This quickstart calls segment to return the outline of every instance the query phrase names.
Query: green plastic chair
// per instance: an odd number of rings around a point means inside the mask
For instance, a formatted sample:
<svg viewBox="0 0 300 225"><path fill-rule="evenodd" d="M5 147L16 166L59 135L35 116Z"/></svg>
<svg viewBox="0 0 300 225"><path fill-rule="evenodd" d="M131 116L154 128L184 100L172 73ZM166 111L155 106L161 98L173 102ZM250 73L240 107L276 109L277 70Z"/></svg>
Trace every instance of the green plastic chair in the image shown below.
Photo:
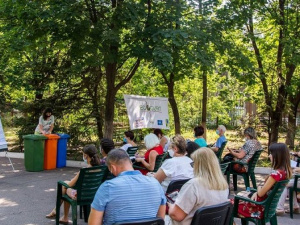
<svg viewBox="0 0 300 225"><path fill-rule="evenodd" d="M84 213L85 220L86 222L89 215L90 210L90 206L98 189L102 182L104 182L106 175L107 177L108 170L107 166L94 166L96 167L85 168L81 169L76 185L72 188L77 190L77 200L73 200L66 194L62 195L62 186L69 188L67 184L62 181L58 181L57 190L56 213L56 225L60 224L59 223L60 213L61 201L65 201L71 204L72 212L72 217L73 225L77 225L77 206L83 206L85 210Z"/></svg>
<svg viewBox="0 0 300 225"><path fill-rule="evenodd" d="M254 190L255 189L257 188L254 170L258 160L263 150L257 150L254 154L252 158L250 159L248 163L236 162L234 161L230 163L229 169L227 173L227 181L229 184L230 180L230 174L234 175L233 176L233 180L234 190L235 192L237 189L237 175L243 176L245 187L250 187L250 183L249 178L250 176L253 186ZM244 173L240 173L235 171L233 168L234 164L247 165L248 167L248 171Z"/></svg>
<svg viewBox="0 0 300 225"><path fill-rule="evenodd" d="M293 218L293 198L294 192L300 192L300 187L297 187L297 183L299 178L300 178L300 174L296 174L294 179L294 183L293 187L290 187L289 190L289 200L290 214L290 218Z"/></svg>
<svg viewBox="0 0 300 225"><path fill-rule="evenodd" d="M128 147L127 152L130 157L135 156L136 151L137 153L138 147L136 146L132 146L134 147Z"/></svg>
<svg viewBox="0 0 300 225"><path fill-rule="evenodd" d="M221 163L220 166L222 173L225 174L225 171L227 175L227 168L229 167L230 163L231 162L226 162L228 163Z"/></svg>
<svg viewBox="0 0 300 225"><path fill-rule="evenodd" d="M159 155L157 155L154 168L153 171L148 171L151 172L157 172L158 170L161 166L165 158L167 157L168 153L167 151L166 153ZM136 169L146 169L146 168L141 166L135 165L133 165L133 168Z"/></svg>
<svg viewBox="0 0 300 225"><path fill-rule="evenodd" d="M221 162L222 158L221 160L223 152L227 143L227 141L226 141L224 142L223 142L221 146L216 153L217 158L218 156L219 162Z"/></svg>
<svg viewBox="0 0 300 225"><path fill-rule="evenodd" d="M280 197L285 187L289 181L290 180L282 180L284 181L277 182L274 186L271 192L265 200L260 202L257 202L245 197L239 196L235 196L234 201L234 207L233 212L232 223L234 217L239 217L237 216L238 210L238 205L239 201L251 202L257 205L262 205L264 208L264 215L262 219L254 218L241 218L242 225L248 225L249 221L259 225L264 225L269 222L270 222L271 225L277 225L277 223L276 208Z"/></svg>

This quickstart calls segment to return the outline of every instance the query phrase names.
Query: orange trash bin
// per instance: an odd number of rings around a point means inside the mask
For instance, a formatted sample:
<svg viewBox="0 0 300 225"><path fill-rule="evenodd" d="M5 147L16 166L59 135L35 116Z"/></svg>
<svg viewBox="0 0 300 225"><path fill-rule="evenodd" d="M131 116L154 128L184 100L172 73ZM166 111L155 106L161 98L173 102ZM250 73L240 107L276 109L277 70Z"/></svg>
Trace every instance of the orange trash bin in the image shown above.
<svg viewBox="0 0 300 225"><path fill-rule="evenodd" d="M44 169L47 170L54 169L56 168L57 152L57 141L61 137L55 134L49 134L47 135L43 135L48 138L45 140L44 157Z"/></svg>

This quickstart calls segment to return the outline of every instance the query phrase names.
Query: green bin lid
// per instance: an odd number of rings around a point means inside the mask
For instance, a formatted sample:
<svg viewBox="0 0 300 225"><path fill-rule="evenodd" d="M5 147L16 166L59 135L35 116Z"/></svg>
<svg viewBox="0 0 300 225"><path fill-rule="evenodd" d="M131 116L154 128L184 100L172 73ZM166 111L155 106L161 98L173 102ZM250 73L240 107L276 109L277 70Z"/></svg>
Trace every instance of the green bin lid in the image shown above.
<svg viewBox="0 0 300 225"><path fill-rule="evenodd" d="M39 140L44 140L48 138L43 135L27 134L29 135L24 135L23 138L24 139Z"/></svg>

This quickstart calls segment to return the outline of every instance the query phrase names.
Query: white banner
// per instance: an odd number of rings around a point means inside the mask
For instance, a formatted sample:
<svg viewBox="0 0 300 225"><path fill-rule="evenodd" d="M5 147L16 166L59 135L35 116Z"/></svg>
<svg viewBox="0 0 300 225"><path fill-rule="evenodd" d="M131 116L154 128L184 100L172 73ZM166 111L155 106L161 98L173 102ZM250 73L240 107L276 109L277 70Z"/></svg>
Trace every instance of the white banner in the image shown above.
<svg viewBox="0 0 300 225"><path fill-rule="evenodd" d="M7 148L7 142L6 142L4 133L1 120L1 116L0 118L0 150L7 150L8 146Z"/></svg>
<svg viewBox="0 0 300 225"><path fill-rule="evenodd" d="M158 97L151 97L132 95L124 95L130 126L131 130L136 129L148 128L152 128L169 129L168 101L168 98Z"/></svg>

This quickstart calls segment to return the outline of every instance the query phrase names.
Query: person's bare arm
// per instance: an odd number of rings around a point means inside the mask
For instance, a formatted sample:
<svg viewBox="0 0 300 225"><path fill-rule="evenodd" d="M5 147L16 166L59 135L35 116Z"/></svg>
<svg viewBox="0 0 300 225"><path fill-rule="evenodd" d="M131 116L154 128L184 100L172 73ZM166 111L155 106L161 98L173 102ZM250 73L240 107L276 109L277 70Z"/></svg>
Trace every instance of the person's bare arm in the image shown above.
<svg viewBox="0 0 300 225"><path fill-rule="evenodd" d="M54 124L51 124L49 131L50 135L51 134L54 127Z"/></svg>
<svg viewBox="0 0 300 225"><path fill-rule="evenodd" d="M269 177L263 186L258 188L257 190L258 191L254 193L251 198L252 200L257 201L257 196L262 197L271 189L276 182L276 181L273 177L269 176Z"/></svg>
<svg viewBox="0 0 300 225"><path fill-rule="evenodd" d="M235 157L239 159L241 159L245 157L246 153L243 149L236 150L230 149L229 148L229 152Z"/></svg>
<svg viewBox="0 0 300 225"><path fill-rule="evenodd" d="M211 149L215 152L218 152L219 148L217 147L213 147L209 148Z"/></svg>
<svg viewBox="0 0 300 225"><path fill-rule="evenodd" d="M165 181L166 176L167 177L163 170L160 168L154 175L154 176L159 182L160 184L164 179Z"/></svg>
<svg viewBox="0 0 300 225"><path fill-rule="evenodd" d="M157 213L157 217L159 217L163 219L165 218L166 206L167 205L160 205L160 206Z"/></svg>
<svg viewBox="0 0 300 225"><path fill-rule="evenodd" d="M149 163L146 162L145 159L140 158L136 158L136 160L137 162L141 162L149 171L153 171L154 170L156 158L158 154L155 150L152 150L149 155Z"/></svg>
<svg viewBox="0 0 300 225"><path fill-rule="evenodd" d="M179 222L183 220L187 215L180 207L175 204L168 204L169 208L169 216L174 220Z"/></svg>
<svg viewBox="0 0 300 225"><path fill-rule="evenodd" d="M88 225L102 225L103 223L102 224L104 212L95 210L96 209L91 208L91 210L88 220Z"/></svg>

